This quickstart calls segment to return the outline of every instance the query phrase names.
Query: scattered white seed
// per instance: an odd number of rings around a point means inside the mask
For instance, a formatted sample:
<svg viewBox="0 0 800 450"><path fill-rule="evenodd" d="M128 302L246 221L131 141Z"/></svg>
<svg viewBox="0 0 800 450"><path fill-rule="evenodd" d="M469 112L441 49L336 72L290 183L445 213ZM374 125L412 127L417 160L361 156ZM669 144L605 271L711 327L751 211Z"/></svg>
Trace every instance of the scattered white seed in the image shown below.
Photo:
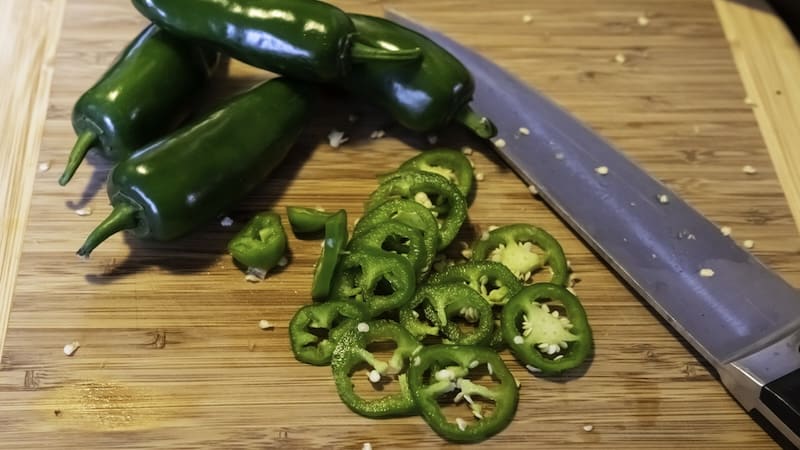
<svg viewBox="0 0 800 450"><path fill-rule="evenodd" d="M484 231L481 235L480 239L481 241L485 241L489 239L490 238L490 234L489 231Z"/></svg>
<svg viewBox="0 0 800 450"><path fill-rule="evenodd" d="M657 196L659 203L664 204L665 204L669 203L669 197L665 194L660 194Z"/></svg>
<svg viewBox="0 0 800 450"><path fill-rule="evenodd" d="M41 172L46 172L50 169L51 165L50 161L43 161L45 162L40 162L38 166L38 171Z"/></svg>
<svg viewBox="0 0 800 450"><path fill-rule="evenodd" d="M362 445L362 450L372 450L372 448L371 443L367 442Z"/></svg>
<svg viewBox="0 0 800 450"><path fill-rule="evenodd" d="M525 14L522 18L523 23L529 24L530 23L533 21L533 17L529 14Z"/></svg>
<svg viewBox="0 0 800 450"><path fill-rule="evenodd" d="M742 167L742 172L749 175L757 173L757 169L751 165L746 165Z"/></svg>
<svg viewBox="0 0 800 450"><path fill-rule="evenodd" d="M274 325L270 322L267 320L263 319L259 321L258 325L261 330L266 330L275 328L274 327Z"/></svg>
<svg viewBox="0 0 800 450"><path fill-rule="evenodd" d="M428 140L429 144L434 145L438 142L438 136L434 135L428 135L427 138L427 142Z"/></svg>
<svg viewBox="0 0 800 450"><path fill-rule="evenodd" d="M649 19L648 17L644 15L640 15L637 19L637 21L638 25L643 26L647 26L649 23Z"/></svg>
<svg viewBox="0 0 800 450"><path fill-rule="evenodd" d="M462 257L466 258L467 259L471 259L473 255L473 250L468 248L469 249L463 249L461 252Z"/></svg>
<svg viewBox="0 0 800 450"><path fill-rule="evenodd" d="M496 148L500 149L505 148L506 144L506 142L504 139L500 138L496 139L493 142Z"/></svg>
<svg viewBox="0 0 800 450"><path fill-rule="evenodd" d="M744 247L748 249L752 249L754 246L754 241L749 239L748 240L744 240L743 243Z"/></svg>
<svg viewBox="0 0 800 450"><path fill-rule="evenodd" d="M500 227L497 225L490 225L489 224L488 229L489 232L497 230Z"/></svg>
<svg viewBox="0 0 800 450"><path fill-rule="evenodd" d="M565 156L564 153L560 152L559 152L555 154L555 158L558 160L563 160Z"/></svg>
<svg viewBox="0 0 800 450"><path fill-rule="evenodd" d="M524 127L520 127L518 131L519 131L519 134L524 135L526 136L530 134L530 130L528 128Z"/></svg>
<svg viewBox="0 0 800 450"><path fill-rule="evenodd" d="M515 376L514 378L515 384L518 389L521 387L521 383Z"/></svg>
<svg viewBox="0 0 800 450"><path fill-rule="evenodd" d="M620 64L624 64L627 60L626 56L622 53L615 54L614 61Z"/></svg>
<svg viewBox="0 0 800 450"><path fill-rule="evenodd" d="M74 213L79 216L88 216L92 214L92 208L88 207L84 208L82 208L74 210Z"/></svg>
<svg viewBox="0 0 800 450"><path fill-rule="evenodd" d="M478 181L484 181L485 177L485 174L482 172L476 172L475 175L475 179Z"/></svg>
<svg viewBox="0 0 800 450"><path fill-rule="evenodd" d="M516 336L514 336L513 340L514 344L518 345L522 345L524 343L524 339L522 336L518 335Z"/></svg>
<svg viewBox="0 0 800 450"><path fill-rule="evenodd" d="M538 195L539 193L538 188L534 185L530 184L528 187L529 192L533 195Z"/></svg>
<svg viewBox="0 0 800 450"><path fill-rule="evenodd" d="M467 146L465 146L461 148L462 155L463 154L468 156L473 154L473 149Z"/></svg>
<svg viewBox="0 0 800 450"><path fill-rule="evenodd" d="M341 145L349 140L345 135L343 131L335 130L335 129L328 133L328 141L330 146L334 148L340 147Z"/></svg>
<svg viewBox="0 0 800 450"><path fill-rule="evenodd" d="M221 219L220 225L224 227L228 227L232 226L234 222L233 219L227 216Z"/></svg>
<svg viewBox="0 0 800 450"><path fill-rule="evenodd" d="M476 368L479 364L479 361L475 360L469 363L468 368L472 369Z"/></svg>
<svg viewBox="0 0 800 450"><path fill-rule="evenodd" d="M595 172L600 175L607 175L609 172L609 170L607 166L600 166L595 168Z"/></svg>
<svg viewBox="0 0 800 450"><path fill-rule="evenodd" d="M464 419L460 418L456 418L456 423L459 429L459 430L463 431L466 430L467 424L467 423Z"/></svg>
<svg viewBox="0 0 800 450"><path fill-rule="evenodd" d="M454 379L455 375L453 371L449 369L444 369L437 371L435 374L435 379L438 381L449 381Z"/></svg>
<svg viewBox="0 0 800 450"><path fill-rule="evenodd" d="M277 263L277 265L281 267L286 267L284 266L288 265L288 260L286 256L282 256Z"/></svg>
<svg viewBox="0 0 800 450"><path fill-rule="evenodd" d="M78 341L74 341L69 344L65 345L63 350L66 356L71 356L77 351L80 346L80 344Z"/></svg>
<svg viewBox="0 0 800 450"><path fill-rule="evenodd" d="M722 226L720 229L721 233L725 236L729 236L731 234L732 230L733 229L729 226Z"/></svg>
<svg viewBox="0 0 800 450"><path fill-rule="evenodd" d="M491 365L491 363L487 363L487 371L489 375L492 375L493 373L493 369Z"/></svg>
<svg viewBox="0 0 800 450"><path fill-rule="evenodd" d="M252 267L248 267L247 272L246 270L245 280L249 282L259 282L263 281L266 277L267 271L261 268Z"/></svg>
<svg viewBox="0 0 800 450"><path fill-rule="evenodd" d="M413 360L413 365L415 366L419 366L421 363L421 358L419 356L415 356Z"/></svg>
<svg viewBox="0 0 800 450"><path fill-rule="evenodd" d="M710 277L714 276L715 272L714 273L713 269L707 268L702 268L701 270L700 268L699 275L702 277Z"/></svg>
<svg viewBox="0 0 800 450"><path fill-rule="evenodd" d="M371 133L370 138L375 139L379 139L384 137L386 135L385 134L384 130L376 130Z"/></svg>
<svg viewBox="0 0 800 450"><path fill-rule="evenodd" d="M744 103L749 106L753 107L757 106L757 105L753 99L748 96L744 98Z"/></svg>
<svg viewBox="0 0 800 450"><path fill-rule="evenodd" d="M528 371L532 373L537 373L541 372L541 369L538 368L531 365L527 365L525 366Z"/></svg>
<svg viewBox="0 0 800 450"><path fill-rule="evenodd" d="M381 380L381 375L377 370L373 369L368 374L368 378L371 383L379 383Z"/></svg>
<svg viewBox="0 0 800 450"><path fill-rule="evenodd" d="M365 333L369 331L370 329L369 324L368 324L365 322L361 322L357 324L357 330L362 333Z"/></svg>
<svg viewBox="0 0 800 450"><path fill-rule="evenodd" d="M583 428L584 431L589 432L593 431L593 425L584 425Z"/></svg>

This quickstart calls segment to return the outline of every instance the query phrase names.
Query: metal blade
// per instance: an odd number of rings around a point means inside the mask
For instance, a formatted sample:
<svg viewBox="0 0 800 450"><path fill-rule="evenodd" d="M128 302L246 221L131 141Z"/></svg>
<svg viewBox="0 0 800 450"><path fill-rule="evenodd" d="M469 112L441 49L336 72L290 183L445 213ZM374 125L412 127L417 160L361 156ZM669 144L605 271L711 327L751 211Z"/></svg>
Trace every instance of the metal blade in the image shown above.
<svg viewBox="0 0 800 450"><path fill-rule="evenodd" d="M437 32L426 28L395 11L387 11L388 18L428 37L455 55L473 74L477 86L472 108L496 123L499 137L507 144L497 150L522 179L538 188L541 197L692 345L717 368L769 346L800 330L800 297L797 290L743 249L677 195L576 119L539 93L484 58ZM528 136L519 133L520 126L531 130ZM598 174L598 167L607 167L607 175Z"/></svg>

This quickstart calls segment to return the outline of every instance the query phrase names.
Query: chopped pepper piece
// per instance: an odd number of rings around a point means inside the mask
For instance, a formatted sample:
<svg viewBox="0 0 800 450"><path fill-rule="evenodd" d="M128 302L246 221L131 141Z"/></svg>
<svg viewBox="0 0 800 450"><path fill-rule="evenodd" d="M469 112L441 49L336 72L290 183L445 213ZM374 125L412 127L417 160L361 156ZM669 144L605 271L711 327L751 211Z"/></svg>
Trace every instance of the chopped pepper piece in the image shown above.
<svg viewBox="0 0 800 450"><path fill-rule="evenodd" d="M399 255L370 248L363 248L358 251L349 253L343 257L337 270L331 290L331 298L365 303L370 317L375 317L387 311L399 308L406 304L414 294L416 285L413 267L409 260Z"/></svg>
<svg viewBox="0 0 800 450"><path fill-rule="evenodd" d="M580 365L590 353L592 348L592 336L585 312L578 298L562 286L550 283L538 283L525 287L516 294L503 309L501 323L504 340L519 361L540 370L545 374L554 374Z"/></svg>
<svg viewBox="0 0 800 450"><path fill-rule="evenodd" d="M336 301L323 302L303 306L296 312L289 324L289 332L292 350L297 360L311 365L326 365L330 363L334 348L339 338L349 327L367 318L367 312L363 306L354 302Z"/></svg>
<svg viewBox="0 0 800 450"><path fill-rule="evenodd" d="M522 288L522 284L516 276L501 262L478 260L453 265L449 266L442 271L431 276L427 283L434 284L457 282L465 284L477 292L491 305L505 305L511 297Z"/></svg>
<svg viewBox="0 0 800 450"><path fill-rule="evenodd" d="M475 291L467 286L457 283L445 283L447 284L425 285L416 294L423 297L425 316L440 330L440 334L450 343L468 345L474 345L487 344L490 340L493 332L494 324L491 306ZM460 325L452 319L458 316L464 318L468 323L475 324L474 329L468 332L464 331Z"/></svg>
<svg viewBox="0 0 800 450"><path fill-rule="evenodd" d="M471 192L474 184L474 175L472 166L469 159L461 152L457 150L445 148L426 150L402 163L397 171L406 170L420 170L435 173L443 176L456 185L464 197L467 198ZM390 174L378 177L380 182L392 174Z"/></svg>
<svg viewBox="0 0 800 450"><path fill-rule="evenodd" d="M376 320L348 326L348 331L341 336L334 349L331 364L337 391L343 402L354 412L367 417L381 417L410 415L416 413L416 404L410 393L405 372L409 365L409 361L423 346L401 326L395 322L387 320ZM377 385L390 378L396 379L400 384L400 392L373 399L366 399L355 392L352 377L355 370L364 362L373 368L369 380ZM396 346L389 361L380 360L367 349L372 344L388 343L393 342Z"/></svg>
<svg viewBox="0 0 800 450"><path fill-rule="evenodd" d="M353 236L356 237L377 224L388 221L396 221L414 227L422 233L426 248L433 248L434 252L439 249L439 226L437 220L427 208L414 200L399 198L392 198L369 210L354 227Z"/></svg>
<svg viewBox="0 0 800 450"><path fill-rule="evenodd" d="M329 295L335 270L340 258L340 254L347 244L348 237L347 226L347 218L345 210L340 209L325 221L325 233L321 253L315 268L312 281L311 294L312 298L317 299L322 299Z"/></svg>
<svg viewBox="0 0 800 450"><path fill-rule="evenodd" d="M395 253L404 256L411 262L417 277L417 281L422 281L427 275L436 252L436 248L427 246L434 243L424 239L422 233L414 227L395 221L387 221L375 225L353 238L348 246L351 251L357 251L362 248L372 248Z"/></svg>
<svg viewBox="0 0 800 450"><path fill-rule="evenodd" d="M533 275L547 266L553 272L549 282L560 285L565 285L568 280L569 274L566 258L558 241L543 229L529 224L519 223L500 227L488 232L477 241L473 248L472 260L489 260L504 263L522 282L531 282ZM537 248L542 251L537 253Z"/></svg>
<svg viewBox="0 0 800 450"><path fill-rule="evenodd" d="M266 272L278 264L281 258L285 256L287 245L287 237L279 215L273 212L263 212L255 215L231 240L228 245L228 249L235 261L249 268L261 269Z"/></svg>
<svg viewBox="0 0 800 450"><path fill-rule="evenodd" d="M324 231L327 219L331 217L333 213L322 210L311 208L296 206L287 206L286 209L288 220L293 231L300 234L313 233Z"/></svg>
<svg viewBox="0 0 800 450"><path fill-rule="evenodd" d="M413 397L423 418L435 432L444 438L456 442L480 442L502 431L512 420L515 414L519 396L518 388L515 379L497 353L491 349L479 346L437 344L425 347L414 357L408 371L408 383ZM449 421L442 408L442 403L446 401L460 403L461 399L466 401L475 420L469 422L460 418L453 422ZM474 371L485 370L494 383L489 387L467 377ZM490 408L481 407L483 400L492 404Z"/></svg>
<svg viewBox="0 0 800 450"><path fill-rule="evenodd" d="M393 174L384 179L370 196L365 206L365 210L369 210L391 198L402 198L414 200L426 207L432 212L439 222L439 250L446 248L453 240L459 231L467 216L467 201L455 185L451 183L443 176L430 172L415 170L404 170Z"/></svg>

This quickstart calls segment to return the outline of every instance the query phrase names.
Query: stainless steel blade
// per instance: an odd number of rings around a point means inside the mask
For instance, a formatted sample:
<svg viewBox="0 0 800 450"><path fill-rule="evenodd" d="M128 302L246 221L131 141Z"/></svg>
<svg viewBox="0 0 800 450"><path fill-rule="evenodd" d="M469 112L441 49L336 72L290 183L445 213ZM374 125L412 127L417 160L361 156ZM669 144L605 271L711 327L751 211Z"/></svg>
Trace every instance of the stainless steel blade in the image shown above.
<svg viewBox="0 0 800 450"><path fill-rule="evenodd" d="M499 137L506 143L496 149L522 179L537 187L542 198L590 245L671 325L718 370L726 386L747 410L757 407L760 386L800 367L800 295L797 290L722 233L719 228L626 156L547 98L489 61L438 32L428 29L395 11L387 11L387 17L430 38L459 58L474 76L477 86L472 108L496 122ZM530 131L526 134L519 133L520 127Z"/></svg>

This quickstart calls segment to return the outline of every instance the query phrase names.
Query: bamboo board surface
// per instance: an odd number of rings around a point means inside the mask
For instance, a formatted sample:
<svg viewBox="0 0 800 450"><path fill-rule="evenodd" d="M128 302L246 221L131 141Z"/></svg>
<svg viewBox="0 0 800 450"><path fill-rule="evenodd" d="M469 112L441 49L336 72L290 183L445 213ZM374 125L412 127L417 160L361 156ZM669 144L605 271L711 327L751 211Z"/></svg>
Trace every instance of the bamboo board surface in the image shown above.
<svg viewBox="0 0 800 450"><path fill-rule="evenodd" d="M261 284L248 284L224 253L225 242L254 211L295 204L347 209L352 220L361 213L362 202L375 186L375 176L431 145L426 138L399 130L373 110L331 93L290 157L264 186L229 213L236 223L230 229L213 222L188 238L164 245L116 237L103 244L87 262L73 258L84 237L110 209L101 186L109 166L95 157L65 189L55 183L74 137L68 120L72 104L145 23L125 0L102 2L71 1L66 4L38 160L52 162L50 171L36 172L35 156L25 164L32 191L0 370L0 448L208 447L357 448L449 447L417 417L376 421L355 416L338 399L327 368L305 366L294 360L288 346L287 322L297 308L309 302L310 273L319 250L317 242L290 238L290 265ZM752 111L712 4L704 2L615 0L598 4L576 0L560 2L426 2L410 0L392 4L489 56L553 98L621 148L720 225L731 226L734 240L754 239L754 253L798 287L800 239ZM494 224L531 221L547 229L561 241L580 281L577 286L595 333L596 353L584 372L549 379L533 377L504 355L522 385L519 410L510 428L481 446L495 448L553 448L571 444L591 448L777 448L777 444L733 401L703 363L637 298L483 145L451 129L439 136L439 145L473 146L476 170L484 174L462 238L469 239ZM233 62L218 83L217 97L246 87L270 75ZM325 135L333 128L345 129L351 140L338 150L327 146ZM335 4L348 10L380 15L382 4L342 1ZM64 356L62 346L77 339L82 346L73 357ZM263 318L275 323L275 330L261 331L256 324ZM368 135L375 129L386 129L387 137L373 141ZM72 210L90 206L93 215L80 217ZM746 163L759 169L748 176L740 170ZM361 119L351 125L347 116L355 111Z"/></svg>

